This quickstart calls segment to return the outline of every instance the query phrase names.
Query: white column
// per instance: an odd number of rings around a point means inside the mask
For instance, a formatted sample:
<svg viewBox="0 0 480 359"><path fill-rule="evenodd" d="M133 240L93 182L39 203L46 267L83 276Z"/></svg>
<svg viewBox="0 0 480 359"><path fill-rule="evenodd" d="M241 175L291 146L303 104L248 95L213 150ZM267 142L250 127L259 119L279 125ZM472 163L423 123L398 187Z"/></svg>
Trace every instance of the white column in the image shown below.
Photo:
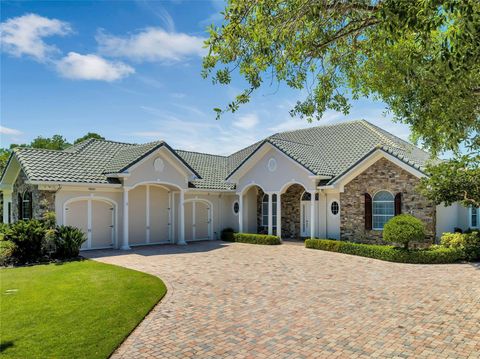
<svg viewBox="0 0 480 359"><path fill-rule="evenodd" d="M243 193L240 193L239 196L239 213L238 217L239 221L239 233L243 233L243 210L244 212L243 203Z"/></svg>
<svg viewBox="0 0 480 359"><path fill-rule="evenodd" d="M180 190L180 219L179 223L180 227L179 230L179 235L177 243L179 245L185 245L187 244L185 240L185 215L184 194L184 190Z"/></svg>
<svg viewBox="0 0 480 359"><path fill-rule="evenodd" d="M148 185L146 185L146 242L147 244L150 243L150 186Z"/></svg>
<svg viewBox="0 0 480 359"><path fill-rule="evenodd" d="M12 190L3 190L3 223L9 223L9 212L8 214L9 202L11 208L12 196Z"/></svg>
<svg viewBox="0 0 480 359"><path fill-rule="evenodd" d="M276 213L277 221L276 225L277 225L276 235L281 238L281 230L282 226L281 217L281 195L279 191L276 195L277 199L277 204Z"/></svg>
<svg viewBox="0 0 480 359"><path fill-rule="evenodd" d="M273 196L270 192L268 195L268 234L271 235L273 234L273 223L272 202Z"/></svg>
<svg viewBox="0 0 480 359"><path fill-rule="evenodd" d="M315 191L313 191L309 193L311 193L310 212L310 238L312 238L312 240L315 236Z"/></svg>
<svg viewBox="0 0 480 359"><path fill-rule="evenodd" d="M129 215L128 198L128 194L129 188L128 187L124 187L123 200L123 243L121 247L122 250L128 250L130 249L129 244Z"/></svg>

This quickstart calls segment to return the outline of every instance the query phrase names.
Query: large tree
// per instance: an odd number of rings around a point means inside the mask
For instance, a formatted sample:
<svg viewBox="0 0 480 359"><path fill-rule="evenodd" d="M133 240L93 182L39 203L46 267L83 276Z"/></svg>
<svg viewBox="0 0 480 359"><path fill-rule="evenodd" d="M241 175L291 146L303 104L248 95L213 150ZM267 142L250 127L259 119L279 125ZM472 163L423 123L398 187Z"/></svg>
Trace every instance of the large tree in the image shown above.
<svg viewBox="0 0 480 359"><path fill-rule="evenodd" d="M458 155L460 146L464 147L470 162L465 171L478 168L480 118L480 1L476 0L350 0L230 0L224 12L225 22L221 27L211 27L207 44L209 51L204 60L203 77L211 76L214 83L230 84L232 72L238 71L248 83L248 87L223 109L214 109L219 116L225 111L235 112L241 104L248 102L253 91L258 90L265 81L269 83L285 83L293 89L307 89L307 96L293 107L290 114L311 120L320 119L326 110L331 109L348 113L352 99L368 96L384 101L396 120L408 124L412 131L412 139L419 142L435 155L449 150ZM433 178L438 172L432 167L430 171Z"/></svg>

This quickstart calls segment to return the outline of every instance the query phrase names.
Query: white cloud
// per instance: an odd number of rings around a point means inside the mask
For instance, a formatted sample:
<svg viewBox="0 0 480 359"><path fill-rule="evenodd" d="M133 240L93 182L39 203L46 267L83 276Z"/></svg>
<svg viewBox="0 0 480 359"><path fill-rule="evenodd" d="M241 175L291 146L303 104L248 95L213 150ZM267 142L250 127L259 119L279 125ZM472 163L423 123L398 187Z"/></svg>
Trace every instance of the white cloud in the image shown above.
<svg viewBox="0 0 480 359"><path fill-rule="evenodd" d="M46 44L42 38L57 35L63 36L71 32L71 28L68 23L55 19L51 19L34 14L27 14L22 16L10 19L0 24L0 35L2 46L2 50L14 56L19 57L23 55L27 55L32 57L39 61L45 61L50 56L59 51L55 46Z"/></svg>
<svg viewBox="0 0 480 359"><path fill-rule="evenodd" d="M120 37L99 32L96 37L99 47L99 52L107 56L128 58L135 61L148 61L152 62L157 61L179 61L190 56L202 56L206 53L203 47L204 38L176 32L168 32L161 28L150 27L140 32L126 37Z"/></svg>
<svg viewBox="0 0 480 359"><path fill-rule="evenodd" d="M135 71L132 67L121 62L112 62L93 54L84 55L73 52L69 52L67 56L57 62L57 69L63 77L76 80L90 80L113 81L118 80L135 72Z"/></svg>
<svg viewBox="0 0 480 359"><path fill-rule="evenodd" d="M233 125L234 126L241 129L250 129L254 128L259 122L259 119L257 115L253 113L251 113L239 117L238 119L234 120Z"/></svg>
<svg viewBox="0 0 480 359"><path fill-rule="evenodd" d="M22 132L16 129L10 128L3 126L0 125L0 134L9 135L21 135L22 133Z"/></svg>

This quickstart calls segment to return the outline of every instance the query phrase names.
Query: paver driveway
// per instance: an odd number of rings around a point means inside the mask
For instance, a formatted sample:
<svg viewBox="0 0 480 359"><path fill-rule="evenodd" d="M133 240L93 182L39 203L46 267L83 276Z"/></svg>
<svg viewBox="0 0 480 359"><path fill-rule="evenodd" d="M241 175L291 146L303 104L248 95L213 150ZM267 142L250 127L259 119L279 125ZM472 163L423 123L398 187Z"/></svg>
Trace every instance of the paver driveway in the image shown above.
<svg viewBox="0 0 480 359"><path fill-rule="evenodd" d="M86 253L92 258L157 275L166 281L169 293L114 354L114 358L229 357L236 358L386 357L443 358L480 358L480 267L468 264L444 265L411 265L391 263L370 259L303 248L299 245L264 246L234 243L204 242L181 247L171 245L139 248L130 252L112 251L99 251Z"/></svg>

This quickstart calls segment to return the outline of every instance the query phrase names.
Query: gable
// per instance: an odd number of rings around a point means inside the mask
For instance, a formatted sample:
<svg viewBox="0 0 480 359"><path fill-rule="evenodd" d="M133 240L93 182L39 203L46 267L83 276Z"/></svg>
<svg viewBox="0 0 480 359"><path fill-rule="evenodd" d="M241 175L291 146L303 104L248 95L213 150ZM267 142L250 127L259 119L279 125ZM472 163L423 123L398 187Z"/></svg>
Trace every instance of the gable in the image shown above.
<svg viewBox="0 0 480 359"><path fill-rule="evenodd" d="M237 183L237 191L241 191L248 186L252 184L259 185L265 192L275 191L288 183L297 183L309 189L315 188L318 177L274 146L265 143L256 153L247 160L244 165L229 179Z"/></svg>
<svg viewBox="0 0 480 359"><path fill-rule="evenodd" d="M124 172L124 186L133 186L140 183L155 182L170 184L183 188L187 188L189 180L194 178L192 172L187 169L166 147L161 147L156 150L132 166L128 168L128 172Z"/></svg>
<svg viewBox="0 0 480 359"><path fill-rule="evenodd" d="M426 176L423 172L406 162L379 148L373 151L355 164L342 174L329 183L328 187L332 186L338 188L341 192L346 185L366 171L370 169L374 165L378 166L379 161L388 161L388 163L392 163L399 171L406 171L409 175L419 179Z"/></svg>

